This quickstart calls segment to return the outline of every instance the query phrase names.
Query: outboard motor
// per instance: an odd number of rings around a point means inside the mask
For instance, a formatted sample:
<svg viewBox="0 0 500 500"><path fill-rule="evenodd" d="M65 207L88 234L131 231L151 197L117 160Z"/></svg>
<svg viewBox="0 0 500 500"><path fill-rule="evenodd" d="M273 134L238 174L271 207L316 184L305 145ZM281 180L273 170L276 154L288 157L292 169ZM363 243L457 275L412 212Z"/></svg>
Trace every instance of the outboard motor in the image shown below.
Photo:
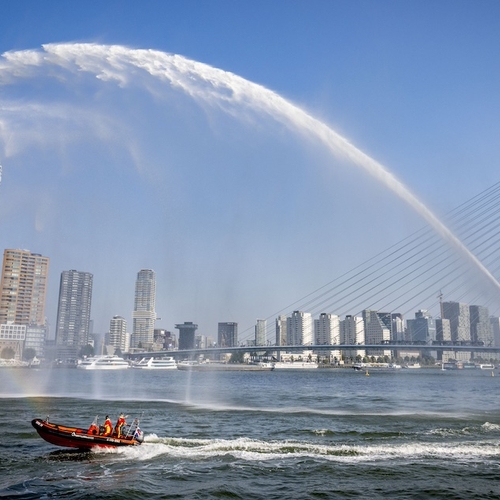
<svg viewBox="0 0 500 500"><path fill-rule="evenodd" d="M142 443L144 439L144 435L143 431L139 428L137 428L134 434L134 440L135 438L138 442Z"/></svg>

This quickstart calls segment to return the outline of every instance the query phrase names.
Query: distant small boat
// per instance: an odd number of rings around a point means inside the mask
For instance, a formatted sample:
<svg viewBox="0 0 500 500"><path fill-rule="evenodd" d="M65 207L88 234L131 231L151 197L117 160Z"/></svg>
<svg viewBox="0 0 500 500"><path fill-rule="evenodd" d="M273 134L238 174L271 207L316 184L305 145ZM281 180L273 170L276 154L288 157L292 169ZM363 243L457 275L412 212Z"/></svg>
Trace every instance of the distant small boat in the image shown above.
<svg viewBox="0 0 500 500"><path fill-rule="evenodd" d="M319 364L312 362L300 362L294 361L296 362L274 362L274 368L277 369L286 369L293 370L297 369L301 370L302 369L314 369L318 368Z"/></svg>
<svg viewBox="0 0 500 500"><path fill-rule="evenodd" d="M480 364L478 367L481 369L490 370L494 370L495 366L492 364Z"/></svg>
<svg viewBox="0 0 500 500"><path fill-rule="evenodd" d="M418 363L414 363L412 364L404 365L403 368L408 369L420 369L421 367L422 366Z"/></svg>
<svg viewBox="0 0 500 500"><path fill-rule="evenodd" d="M444 370L459 370L463 369L463 363L459 361L451 360L448 361L443 363L442 366Z"/></svg>
<svg viewBox="0 0 500 500"><path fill-rule="evenodd" d="M394 363L392 363L388 365L388 368L391 369L401 369L402 367L401 365Z"/></svg>
<svg viewBox="0 0 500 500"><path fill-rule="evenodd" d="M78 369L92 370L112 370L129 369L129 363L121 357L114 355L104 355L102 356L97 356L89 357L85 359L80 363L77 366Z"/></svg>
<svg viewBox="0 0 500 500"><path fill-rule="evenodd" d="M31 368L35 368L39 367L41 363L39 359L35 356L29 363L29 367Z"/></svg>
<svg viewBox="0 0 500 500"><path fill-rule="evenodd" d="M142 358L139 362L132 364L132 368L136 369L159 370L173 370L177 369L177 363L173 357L163 357L158 359L152 358Z"/></svg>

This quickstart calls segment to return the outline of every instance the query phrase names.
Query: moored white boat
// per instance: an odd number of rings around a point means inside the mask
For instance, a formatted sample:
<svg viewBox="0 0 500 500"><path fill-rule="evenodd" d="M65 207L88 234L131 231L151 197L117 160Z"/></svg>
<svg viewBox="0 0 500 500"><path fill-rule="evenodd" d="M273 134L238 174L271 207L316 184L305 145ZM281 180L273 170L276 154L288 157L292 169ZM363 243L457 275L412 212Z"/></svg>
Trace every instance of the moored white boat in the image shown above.
<svg viewBox="0 0 500 500"><path fill-rule="evenodd" d="M35 368L39 367L41 363L39 359L35 356L29 363L29 367L31 368Z"/></svg>
<svg viewBox="0 0 500 500"><path fill-rule="evenodd" d="M132 368L137 369L160 370L173 370L177 369L177 363L173 357L164 357L156 359L153 357L148 358L142 358L139 362L132 364Z"/></svg>
<svg viewBox="0 0 500 500"><path fill-rule="evenodd" d="M0 359L0 368L13 368L28 367L29 363L28 362L14 359Z"/></svg>
<svg viewBox="0 0 500 500"><path fill-rule="evenodd" d="M232 363L210 362L182 361L177 364L177 369L181 370L198 371L272 371L275 366L271 363L259 363L255 364L247 363Z"/></svg>
<svg viewBox="0 0 500 500"><path fill-rule="evenodd" d="M299 362L295 361L293 362L274 362L274 368L277 369L299 370L308 369L314 369L318 368L318 364L313 362Z"/></svg>
<svg viewBox="0 0 500 500"><path fill-rule="evenodd" d="M459 361L451 360L442 363L442 369L447 370L454 370L463 369L463 363Z"/></svg>
<svg viewBox="0 0 500 500"><path fill-rule="evenodd" d="M494 370L495 368L496 367L492 364L480 364L479 367L481 369L490 370Z"/></svg>
<svg viewBox="0 0 500 500"><path fill-rule="evenodd" d="M78 369L92 370L113 370L128 369L129 365L127 361L119 356L113 355L104 355L98 356L89 357L85 359L80 363L77 366Z"/></svg>

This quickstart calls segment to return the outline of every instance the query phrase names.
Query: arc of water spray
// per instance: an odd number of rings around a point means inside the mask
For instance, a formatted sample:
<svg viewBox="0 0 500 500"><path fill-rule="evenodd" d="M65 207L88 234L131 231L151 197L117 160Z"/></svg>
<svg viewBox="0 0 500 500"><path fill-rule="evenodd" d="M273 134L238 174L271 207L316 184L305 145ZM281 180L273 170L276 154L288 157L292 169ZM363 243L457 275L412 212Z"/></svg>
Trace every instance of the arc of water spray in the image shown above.
<svg viewBox="0 0 500 500"><path fill-rule="evenodd" d="M80 44L43 44L43 51L36 50L9 52L3 54L4 62L0 62L0 83L9 83L22 76L30 77L37 68L46 66L57 67L73 72L89 72L104 81L115 81L121 86L129 86L139 70L182 91L200 103L216 106L228 113L241 118L245 111L250 114L263 113L289 128L305 136L319 141L333 154L347 159L384 184L413 209L442 237L454 246L500 291L500 284L482 263L438 217L386 168L357 148L325 124L271 90L236 75L184 57L153 50L133 49L118 45Z"/></svg>

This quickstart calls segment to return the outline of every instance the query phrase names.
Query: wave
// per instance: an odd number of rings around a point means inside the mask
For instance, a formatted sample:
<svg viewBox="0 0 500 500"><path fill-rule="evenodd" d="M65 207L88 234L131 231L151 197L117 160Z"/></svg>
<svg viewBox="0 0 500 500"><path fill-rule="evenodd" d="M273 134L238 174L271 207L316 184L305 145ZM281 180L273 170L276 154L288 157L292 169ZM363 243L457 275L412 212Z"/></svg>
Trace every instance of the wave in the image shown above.
<svg viewBox="0 0 500 500"><path fill-rule="evenodd" d="M500 425L488 422L483 423L485 424L474 426L466 426L462 428L457 429L453 428L440 428L434 429L429 431L428 434L433 435L445 437L462 436L467 436L478 435L488 433L498 433L500 430Z"/></svg>

